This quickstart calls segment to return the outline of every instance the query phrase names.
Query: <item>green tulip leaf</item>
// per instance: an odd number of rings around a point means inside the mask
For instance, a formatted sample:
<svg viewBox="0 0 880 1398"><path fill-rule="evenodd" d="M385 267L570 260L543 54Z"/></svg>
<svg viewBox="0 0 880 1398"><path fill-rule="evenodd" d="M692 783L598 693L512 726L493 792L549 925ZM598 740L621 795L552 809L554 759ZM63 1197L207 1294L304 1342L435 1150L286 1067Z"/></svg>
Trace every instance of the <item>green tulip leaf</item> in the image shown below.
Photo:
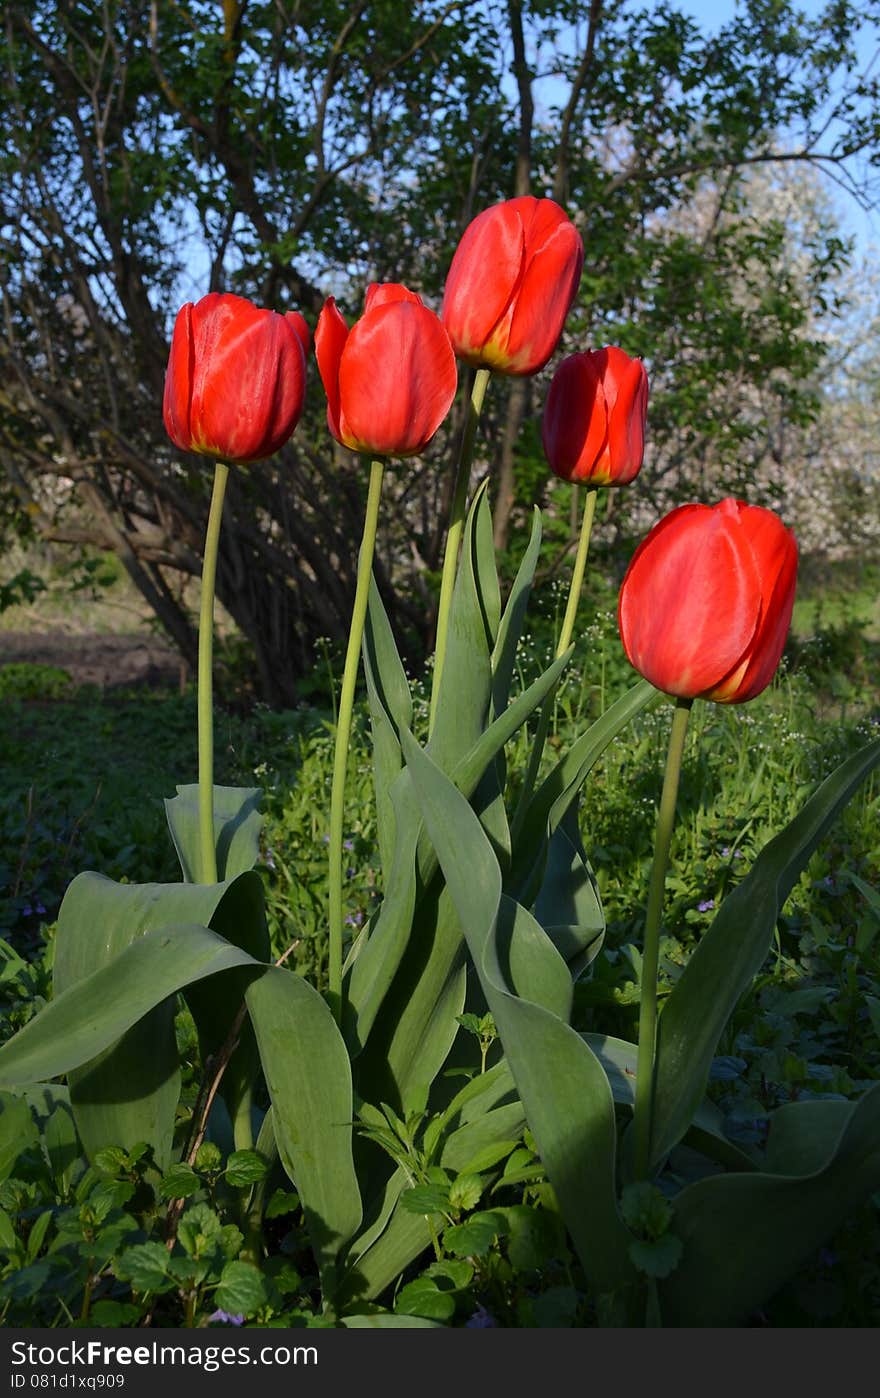
<svg viewBox="0 0 880 1398"><path fill-rule="evenodd" d="M378 842L384 883L388 886L395 847L397 824L390 792L403 764L398 734L400 727L410 728L412 720L412 696L375 579L371 578L362 647L371 725Z"/></svg>
<svg viewBox="0 0 880 1398"><path fill-rule="evenodd" d="M488 481L484 481L476 493L468 514L463 535L462 548L449 614L446 654L437 697L434 726L429 744L432 760L449 774L477 742L486 728L492 690L491 651L494 640L489 626L494 609L494 589L488 588L489 597L484 595L477 557L482 552L478 542L486 538L486 518L489 513L487 490Z"/></svg>
<svg viewBox="0 0 880 1398"><path fill-rule="evenodd" d="M488 1005L494 1018L518 1093L587 1276L600 1291L616 1290L633 1280L634 1270L626 1252L631 1238L617 1211L615 1180L616 1129L613 1099L604 1070L595 1055L563 1017L571 990L567 967L554 946L528 914L502 898L501 871L486 836L466 800L409 735L403 735L404 754L420 799L426 826L433 842ZM563 998L563 977L568 987Z"/></svg>
<svg viewBox="0 0 880 1398"><path fill-rule="evenodd" d="M750 1171L757 1168L754 1158L729 1140L724 1131L724 1117L719 1108L708 1099L703 1099L696 1109L690 1126L684 1138L684 1143L711 1159L732 1169ZM603 1066L615 1101L619 1105L632 1109L634 1105L637 1069L637 1045L611 1036L587 1033L583 1037Z"/></svg>
<svg viewBox="0 0 880 1398"><path fill-rule="evenodd" d="M414 796L410 775L405 769L395 778L390 794L395 834L395 845L383 903L368 938L351 965L347 994L346 1039L354 1056L362 1049L407 948L419 893L429 886L438 868L437 857L426 834ZM552 688L570 658L571 649L558 659L491 724L456 768L453 779L469 800L488 766Z"/></svg>
<svg viewBox="0 0 880 1398"><path fill-rule="evenodd" d="M783 1107L772 1118L770 1137L767 1164L785 1165L787 1174L776 1170L712 1176L687 1187L675 1198L673 1232L683 1242L683 1256L674 1273L659 1288L663 1323L682 1326L730 1326L746 1321L749 1312L769 1299L880 1185L880 1088L877 1084L857 1104L804 1102Z"/></svg>
<svg viewBox="0 0 880 1398"><path fill-rule="evenodd" d="M507 707L518 647L540 551L542 532L541 511L535 506L533 510L532 528L529 543L521 561L502 615L492 656L493 687L492 708L496 717L502 714Z"/></svg>
<svg viewBox="0 0 880 1398"><path fill-rule="evenodd" d="M118 884L96 873L81 873L69 886L59 913L54 970L55 996L70 990L96 970L110 965L119 954L144 934L172 924L187 923L209 927L260 963L269 959L269 946L263 910L262 882L256 873L250 871L222 884ZM179 1092L178 1061L172 999L130 1024L122 1041L70 1074L71 1103L85 1150L90 1155L107 1143L130 1147L142 1139L152 1143L159 1169L168 1163ZM244 995L239 968L213 982L210 991L184 983L198 1029L203 1060L223 1042ZM256 1068L254 1044L248 1025L243 1028L239 1044L220 1089L232 1112Z"/></svg>
<svg viewBox="0 0 880 1398"><path fill-rule="evenodd" d="M863 781L880 762L880 740L857 751L823 782L792 822L763 848L749 874L728 896L668 997L658 1021L656 1082L652 1134L652 1160L659 1163L686 1133L704 1092L716 1048L728 1018L768 955L779 912L817 845Z"/></svg>
<svg viewBox="0 0 880 1398"><path fill-rule="evenodd" d="M61 992L0 1049L0 1087L16 1087L30 1083L40 1083L90 1063L160 1003L194 981L237 967L262 970L252 958L205 926L183 923L144 933L109 962ZM116 1095L120 1103L126 1101L126 1083L116 1083Z"/></svg>
<svg viewBox="0 0 880 1398"><path fill-rule="evenodd" d="M383 1000L381 1014L375 1021L362 1053L354 1065L358 1092L368 1101L387 1101L404 1113L424 1101L459 1032L457 1017L464 1008L466 977L464 946L456 910L443 887L421 902L415 924L417 931L408 941L392 982Z"/></svg>
<svg viewBox="0 0 880 1398"><path fill-rule="evenodd" d="M577 802L576 798L549 840L543 880L534 904L534 915L568 964L573 975L580 975L597 955L603 943L606 924L597 886L582 844L577 817Z"/></svg>
<svg viewBox="0 0 880 1398"><path fill-rule="evenodd" d="M487 641L490 651L496 645L501 615L501 596L496 564L492 516L488 501L488 481L481 484L475 493L471 512L473 520L472 551L472 567L476 591L483 617Z"/></svg>
<svg viewBox="0 0 880 1398"><path fill-rule="evenodd" d="M362 1216L361 1198L352 1155L353 1100L350 1062L343 1038L323 997L303 979L285 968L270 967L247 987L246 999L272 1104L272 1127L281 1161L300 1196L326 1297L335 1295L337 1254L360 1227Z"/></svg>
<svg viewBox="0 0 880 1398"><path fill-rule="evenodd" d="M262 794L260 788L243 788L215 785L213 790L216 856L218 880L226 882L254 868L260 857L259 840L263 819L258 809ZM200 883L201 877L199 811L199 786L194 784L176 786L177 796L164 800L166 817L185 883Z"/></svg>

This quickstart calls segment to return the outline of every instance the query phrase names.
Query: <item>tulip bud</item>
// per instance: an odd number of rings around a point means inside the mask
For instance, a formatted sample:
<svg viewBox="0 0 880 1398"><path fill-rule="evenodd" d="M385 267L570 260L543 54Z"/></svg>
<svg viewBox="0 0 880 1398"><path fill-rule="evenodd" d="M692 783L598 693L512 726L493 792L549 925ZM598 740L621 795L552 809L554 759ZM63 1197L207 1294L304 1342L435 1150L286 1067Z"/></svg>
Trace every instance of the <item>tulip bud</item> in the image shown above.
<svg viewBox="0 0 880 1398"><path fill-rule="evenodd" d="M210 293L197 302L184 304L176 319L165 382L163 413L167 434L179 448L239 465L273 455L289 439L301 415L304 402L309 331L299 312L281 314L254 306L249 300L230 294Z"/></svg>
<svg viewBox="0 0 880 1398"><path fill-rule="evenodd" d="M648 394L647 375L641 360L631 357L617 347L611 346L599 350L575 354L561 361L552 379L544 410L542 432L544 451L553 472L563 479L595 487L628 484L638 474L643 460Z"/></svg>
<svg viewBox="0 0 880 1398"><path fill-rule="evenodd" d="M478 215L466 229L453 258L446 281L442 317L457 356L470 365L486 367L508 375L529 376L543 367L555 350L566 317L578 289L583 261L582 238L561 208L552 200L524 196L497 204Z"/></svg>
<svg viewBox="0 0 880 1398"><path fill-rule="evenodd" d="M364 314L350 330L331 296L324 304L315 333L316 360L328 400L327 419L331 434L343 445L358 452L381 456L407 457L421 453L449 411L456 390L457 374L454 355L447 335L438 317L412 292L396 283L371 284L366 295Z"/></svg>
<svg viewBox="0 0 880 1398"><path fill-rule="evenodd" d="M674 510L653 528L634 553L620 590L618 616L623 647L632 666L660 690L684 698L699 697L725 703L741 703L755 697L768 685L778 666L790 623L794 601L798 553L794 536L773 511L728 499L713 507L690 503Z"/></svg>

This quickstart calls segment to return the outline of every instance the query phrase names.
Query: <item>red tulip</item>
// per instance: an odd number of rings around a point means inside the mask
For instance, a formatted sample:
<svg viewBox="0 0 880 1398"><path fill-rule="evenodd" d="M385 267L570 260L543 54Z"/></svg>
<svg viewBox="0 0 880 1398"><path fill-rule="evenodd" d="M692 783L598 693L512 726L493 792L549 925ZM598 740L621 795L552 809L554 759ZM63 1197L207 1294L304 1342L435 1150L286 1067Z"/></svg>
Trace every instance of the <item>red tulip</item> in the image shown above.
<svg viewBox="0 0 880 1398"><path fill-rule="evenodd" d="M633 480L642 466L648 394L648 378L642 361L631 357L614 345L598 350L575 354L561 361L552 379L544 410L542 433L544 450L553 472L564 479L596 486L625 485Z"/></svg>
<svg viewBox="0 0 880 1398"><path fill-rule="evenodd" d="M364 454L403 457L417 455L424 449L449 411L456 389L457 375L454 355L447 335L438 317L404 286L390 283L369 286L363 314L350 331L332 296L326 300L316 328L315 345L318 367L328 399L327 419L330 432L343 445Z"/></svg>
<svg viewBox="0 0 880 1398"><path fill-rule="evenodd" d="M167 432L177 447L232 463L252 462L271 456L285 443L297 425L304 403L309 330L299 312L278 313L257 307L248 300L232 294L210 293L194 304L184 304L176 319L165 382L163 414Z"/></svg>
<svg viewBox="0 0 880 1398"><path fill-rule="evenodd" d="M701 697L724 703L742 703L758 695L772 679L781 656L793 609L798 553L794 535L772 511L728 499L713 507L690 503L674 510L653 528L635 552L620 588L619 624L624 650L633 667L662 691L685 698Z"/></svg>
<svg viewBox="0 0 880 1398"><path fill-rule="evenodd" d="M467 363L511 375L531 375L544 366L556 348L566 316L578 289L583 261L582 239L571 221L554 201L526 196L502 202L482 212L468 226L453 257L445 287L442 317L457 355Z"/></svg>

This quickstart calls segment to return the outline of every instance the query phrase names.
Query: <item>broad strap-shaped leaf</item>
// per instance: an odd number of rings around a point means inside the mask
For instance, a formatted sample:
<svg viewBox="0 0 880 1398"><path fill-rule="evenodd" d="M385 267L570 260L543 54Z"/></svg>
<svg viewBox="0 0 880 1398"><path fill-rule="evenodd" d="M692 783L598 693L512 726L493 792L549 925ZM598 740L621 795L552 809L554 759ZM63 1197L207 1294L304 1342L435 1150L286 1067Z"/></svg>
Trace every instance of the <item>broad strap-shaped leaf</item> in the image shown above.
<svg viewBox="0 0 880 1398"><path fill-rule="evenodd" d="M456 1017L463 1011L466 987L466 953L456 909L442 886L419 903L411 937L382 1002L382 1013L373 1025L361 1055L355 1060L355 1077L359 1095L371 1102L386 1101L404 1113L426 1096L449 1054L459 1029Z"/></svg>
<svg viewBox="0 0 880 1398"><path fill-rule="evenodd" d="M488 514L487 482L483 482L474 497L465 525L460 559L450 607L446 653L437 699L434 726L429 744L432 760L449 774L479 739L487 725L492 689L491 652L494 641L489 629L497 578L493 590L478 573L476 541L485 538L485 521Z"/></svg>
<svg viewBox="0 0 880 1398"><path fill-rule="evenodd" d="M684 1139L686 1145L730 1169L751 1171L757 1169L756 1160L727 1138L724 1129L724 1118L719 1108L708 1099L703 1099L696 1111L690 1127ZM634 1106L637 1075L637 1045L614 1037L586 1032L583 1036L603 1066L616 1103L632 1110Z"/></svg>
<svg viewBox="0 0 880 1398"><path fill-rule="evenodd" d="M396 840L397 825L390 794L395 780L403 766L398 733L401 727L410 728L412 721L412 696L375 579L371 578L362 647L369 708L371 717L374 780L380 860L386 888L388 884Z"/></svg>
<svg viewBox="0 0 880 1398"><path fill-rule="evenodd" d="M120 884L95 873L80 874L69 886L59 914L54 971L55 995L73 988L94 971L110 964L122 951L146 932L181 923L208 926L261 963L269 957L261 879L250 871L229 882L217 884ZM179 1086L173 999L157 1004L147 1016L132 1023L121 1041L70 1075L71 1102L84 1147L89 1155L108 1143L130 1147L142 1139L152 1144L160 1168L169 1162ZM210 992L201 991L196 983L186 989L199 1032L203 1058L212 1053L223 1041L242 999L241 971L235 970L213 982ZM252 1035L245 1024L239 1045L220 1088L232 1111L256 1068Z"/></svg>
<svg viewBox="0 0 880 1398"><path fill-rule="evenodd" d="M642 680L616 701L567 751L541 784L530 801L512 856L510 891L524 906L532 906L542 883L549 842L593 767L610 744L636 715L657 699L658 693L648 681Z"/></svg>
<svg viewBox="0 0 880 1398"><path fill-rule="evenodd" d="M395 846L383 904L366 941L352 962L347 994L348 1006L345 1033L353 1055L360 1051L371 1030L372 1025L404 955L418 898L428 888L438 868L437 857L424 828L412 788L410 773L404 769L395 779L390 795L395 831ZM491 724L457 766L453 778L468 800L473 796L481 777L508 740L539 705L560 676L571 655L570 650L557 660Z"/></svg>
<svg viewBox="0 0 880 1398"><path fill-rule="evenodd" d="M549 840L544 877L534 905L534 915L569 965L570 972L576 976L582 973L602 948L606 924L597 886L582 844L577 817L576 798Z"/></svg>
<svg viewBox="0 0 880 1398"><path fill-rule="evenodd" d="M487 1002L494 1018L517 1090L586 1273L600 1291L616 1290L634 1280L634 1269L627 1252L631 1237L617 1210L615 1183L616 1128L613 1099L604 1070L587 1045L563 1018L571 988L568 970L553 944L525 909L502 905L501 872L488 841L468 803L411 738L404 735L404 754L419 796L427 829L436 849Z"/></svg>
<svg viewBox="0 0 880 1398"><path fill-rule="evenodd" d="M350 1062L342 1036L323 997L302 978L282 968L270 967L248 986L246 996L272 1104L272 1125L281 1160L300 1194L326 1297L333 1299L336 1287L336 1257L361 1224L362 1206L352 1153L353 1102Z"/></svg>
<svg viewBox="0 0 880 1398"><path fill-rule="evenodd" d="M473 524L472 563L478 597L483 617L489 651L496 645L501 615L501 597L496 565L492 517L488 502L488 478L477 489L472 504Z"/></svg>
<svg viewBox="0 0 880 1398"><path fill-rule="evenodd" d="M88 1063L145 1017L152 1008L192 982L238 966L260 969L249 955L204 926L187 924L166 926L139 937L109 962L56 996L0 1050L0 1087L40 1083ZM118 1088L124 1101L125 1083Z"/></svg>
<svg viewBox="0 0 880 1398"><path fill-rule="evenodd" d="M658 1163L684 1135L705 1090L712 1058L730 1014L768 955L777 918L793 886L820 841L868 774L880 763L879 740L852 755L826 779L790 824L764 847L747 877L729 894L663 1006L658 1025L656 1078L651 1159Z"/></svg>
<svg viewBox="0 0 880 1398"><path fill-rule="evenodd" d="M215 842L218 879L224 882L254 868L259 858L259 840L263 819L258 809L262 793L260 788L242 788L214 785ZM176 786L177 796L165 800L166 818L185 882L198 883L201 877L199 818L199 789L197 783Z"/></svg>
<svg viewBox="0 0 880 1398"><path fill-rule="evenodd" d="M497 718L507 707L518 647L540 551L542 532L541 512L536 505L533 510L532 528L529 543L522 558L502 615L492 655L493 688L492 693L492 711Z"/></svg>
<svg viewBox="0 0 880 1398"><path fill-rule="evenodd" d="M175 924L142 934L105 965L65 989L0 1050L0 1087L41 1082L89 1063L171 995L207 977L238 970L247 984L247 1002L272 1100L273 1129L282 1160L299 1191L328 1293L332 1290L334 1255L360 1224L360 1200L351 1157L352 1108L351 1077L347 1052L333 1017L319 993L292 972L264 965L205 926ZM125 1084L117 1088L118 1100L125 1101Z"/></svg>
<svg viewBox="0 0 880 1398"><path fill-rule="evenodd" d="M795 1173L760 1172L713 1176L689 1186L674 1199L674 1230L685 1246L678 1268L659 1286L663 1322L680 1326L730 1326L746 1320L750 1311L770 1298L880 1185L880 1083L856 1103L799 1103L781 1108L772 1121L770 1143L779 1132L781 1139L768 1147L768 1160L791 1167L800 1159L807 1168Z"/></svg>
<svg viewBox="0 0 880 1398"><path fill-rule="evenodd" d="M416 859L420 828L409 772L403 770L395 780L391 791L390 808L394 811L395 843L383 901L368 938L351 965L346 987L344 1031L353 1057L362 1051L408 946L419 888Z"/></svg>

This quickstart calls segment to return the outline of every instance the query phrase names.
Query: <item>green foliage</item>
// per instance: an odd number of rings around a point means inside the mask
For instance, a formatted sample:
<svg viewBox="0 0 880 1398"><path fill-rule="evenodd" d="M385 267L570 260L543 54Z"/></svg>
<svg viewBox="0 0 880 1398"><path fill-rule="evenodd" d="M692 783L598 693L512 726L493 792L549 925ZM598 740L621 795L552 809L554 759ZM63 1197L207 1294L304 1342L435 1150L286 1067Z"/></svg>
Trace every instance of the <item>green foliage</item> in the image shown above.
<svg viewBox="0 0 880 1398"><path fill-rule="evenodd" d="M346 1323L357 1312L367 1323L585 1325L652 1315L685 1324L698 1296L707 1316L738 1322L800 1270L807 1277L821 1242L846 1229L848 1201L867 1198L874 1175L877 1056L867 993L876 985L880 913L869 857L879 812L863 746L871 721L830 725L811 708L805 679L783 677L759 709L706 711L695 721L686 760L664 948L660 1053L684 1015L699 1051L661 1069L658 1117L660 1187L618 1194L617 1158L626 1179L641 959L637 948L666 711L593 652L581 663L610 676L606 695L575 674L560 691L543 777L515 834L506 816L518 796L519 732L568 663L515 642L541 541L536 529L505 610L496 585L484 494L471 510L453 611L449 666L468 682L445 681L450 711L422 749L426 723L419 690L412 696L377 591L371 598L367 682L377 784L390 783L393 799L375 811L358 772L350 818L372 831L375 887L385 893L365 943L351 942L346 972L353 1013L338 1026L321 993L322 958L302 958L318 985L272 960L259 894L285 885L272 850L284 848L285 757L299 755L317 823L330 762L327 726L310 713L224 720L243 784L218 791L237 868L263 855L263 867L218 884L128 884L83 874L67 892L58 934L54 995L36 1016L14 1008L24 1026L0 1053L0 1069L16 1091L0 1112L0 1206L8 1215L8 1314L65 1324L75 1315L101 1323L205 1322L211 1309L256 1323ZM137 1091L126 1038L164 1001L169 1061L181 1058L182 1088ZM740 1267L750 1285L708 1285L704 1262L778 1225L774 1266ZM48 991L47 965L8 951L2 985L12 1001ZM741 974L734 975L725 920L773 883L774 903L737 942ZM253 757L264 728L273 776L261 831L256 822ZM124 1103L80 1090L78 1070L125 1082ZM201 1116L211 1068L239 1039L213 1110ZM191 820L184 800L169 811L172 827L191 864ZM848 913L830 905L825 860L830 860ZM692 992L708 963L715 1015ZM353 770L368 766L363 729L352 744ZM297 934L278 912L279 955ZM811 851L850 797L832 841ZM316 897L314 945L320 943L323 883ZM70 1072L70 1093L42 1079ZM812 796L823 765L840 769ZM48 1315L39 1287L62 1299ZM738 1208L752 1221L731 1232Z"/></svg>
<svg viewBox="0 0 880 1398"><path fill-rule="evenodd" d="M27 662L11 662L0 667L0 700L55 700L65 697L69 691L72 683L70 674L64 669L46 664Z"/></svg>

